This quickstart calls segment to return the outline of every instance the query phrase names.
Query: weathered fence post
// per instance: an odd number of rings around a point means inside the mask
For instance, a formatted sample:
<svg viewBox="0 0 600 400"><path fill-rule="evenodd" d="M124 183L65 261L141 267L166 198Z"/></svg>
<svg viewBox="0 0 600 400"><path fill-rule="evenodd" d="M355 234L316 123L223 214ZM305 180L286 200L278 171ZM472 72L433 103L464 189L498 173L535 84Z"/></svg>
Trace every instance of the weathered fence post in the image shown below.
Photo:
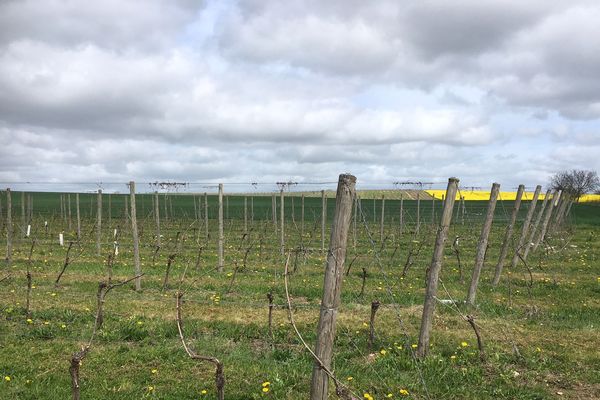
<svg viewBox="0 0 600 400"><path fill-rule="evenodd" d="M432 199L432 221L432 225L435 225L435 196L433 195L431 195Z"/></svg>
<svg viewBox="0 0 600 400"><path fill-rule="evenodd" d="M76 204L76 208L77 228L77 237L78 241L81 240L81 221L80 208L79 193L76 193L76 200L75 198Z"/></svg>
<svg viewBox="0 0 600 400"><path fill-rule="evenodd" d="M322 364L315 360L312 376L310 400L328 400L328 376L321 366L330 369L332 359L338 309L340 302L342 278L346 253L347 238L352 212L352 204L355 193L356 178L351 175L341 174L339 178L336 196L336 203L332 226L324 280L324 288L317 334L317 340L314 352Z"/></svg>
<svg viewBox="0 0 600 400"><path fill-rule="evenodd" d="M12 260L12 243L13 233L12 210L11 189L7 187L6 192L6 201L7 205L6 220L7 240L6 261L7 267L10 267Z"/></svg>
<svg viewBox="0 0 600 400"><path fill-rule="evenodd" d="M525 187L522 183L518 188L513 208L509 222L506 228L505 235L502 244L501 250L498 261L495 268L495 275L493 281L494 287L496 284L496 276L498 280L502 270L504 266L504 262L508 253L508 249L509 249L514 226L517 218L518 212L520 208L522 198Z"/></svg>
<svg viewBox="0 0 600 400"><path fill-rule="evenodd" d="M476 253L476 258L466 302L470 305L474 305L481 271L484 262L485 254L487 249L488 239L492 224L500 185L497 183L493 183L485 219L480 236Z"/></svg>
<svg viewBox="0 0 600 400"><path fill-rule="evenodd" d="M552 192L551 189L548 189L545 195L540 209L537 214L535 221L527 238L526 244L523 255L523 260L527 260L528 255L533 245L533 241L538 228L541 222Z"/></svg>
<svg viewBox="0 0 600 400"><path fill-rule="evenodd" d="M446 199L437 233L432 260L427 275L427 283L419 336L419 340L416 353L418 357L422 358L426 356L429 349L430 337L438 285L440 271L442 266L444 247L452 217L455 199L459 180L456 178L449 178L446 193Z"/></svg>
<svg viewBox="0 0 600 400"><path fill-rule="evenodd" d="M321 237L322 241L321 246L321 251L324 252L325 248L325 234L326 212L326 205L327 207L326 199L325 190L321 190L322 203L321 224Z"/></svg>
<svg viewBox="0 0 600 400"><path fill-rule="evenodd" d="M280 252L282 256L285 254L285 241L284 220L284 192L283 187L280 191Z"/></svg>
<svg viewBox="0 0 600 400"><path fill-rule="evenodd" d="M112 198L110 192L108 195L108 225L109 227L112 226ZM68 195L69 213L69 219L70 217L70 195Z"/></svg>
<svg viewBox="0 0 600 400"><path fill-rule="evenodd" d="M539 235L534 243L532 250L534 252L536 251L539 245L545 238L549 222L554 209L557 206L562 194L562 190L560 190L552 196L551 201L547 205L547 210L543 220Z"/></svg>
<svg viewBox="0 0 600 400"><path fill-rule="evenodd" d="M25 205L25 192L21 190L21 199L20 203L21 209L21 234L18 241L22 240L22 239L25 235L26 224Z"/></svg>
<svg viewBox="0 0 600 400"><path fill-rule="evenodd" d="M461 225L464 225L465 219L464 220L465 214L465 197L463 196L460 197L461 216Z"/></svg>
<svg viewBox="0 0 600 400"><path fill-rule="evenodd" d="M219 184L218 189L218 271L221 272L223 271L224 261L223 256L224 246L223 223L223 184Z"/></svg>
<svg viewBox="0 0 600 400"><path fill-rule="evenodd" d="M524 221L520 237L511 262L511 267L513 270L516 266L519 259L519 255L524 253L524 248L528 234L530 225L534 214L541 189L541 185L537 185L531 201L529 205L529 208ZM502 270L497 270L492 284L496 287L499 282L500 277Z"/></svg>
<svg viewBox="0 0 600 400"><path fill-rule="evenodd" d="M131 221L133 241L134 263L136 280L135 278L135 290L140 292L141 288L141 268L140 264L139 241L137 223L136 207L135 190L135 182L131 180L129 184L130 188L131 216Z"/></svg>
<svg viewBox="0 0 600 400"><path fill-rule="evenodd" d="M102 191L100 188L97 193L97 228L96 242L97 256L101 256L101 235L102 213Z"/></svg>
<svg viewBox="0 0 600 400"><path fill-rule="evenodd" d="M158 191L155 191L154 196L154 213L156 229L156 246L159 247L161 246L161 241L160 220L160 215L159 198Z"/></svg>

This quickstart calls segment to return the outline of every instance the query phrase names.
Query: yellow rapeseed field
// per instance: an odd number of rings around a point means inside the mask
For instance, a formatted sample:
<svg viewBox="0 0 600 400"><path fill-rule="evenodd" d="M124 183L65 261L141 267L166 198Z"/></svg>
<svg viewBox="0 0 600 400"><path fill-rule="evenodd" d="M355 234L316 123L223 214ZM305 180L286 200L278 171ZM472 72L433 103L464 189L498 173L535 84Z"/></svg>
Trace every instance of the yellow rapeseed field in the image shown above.
<svg viewBox="0 0 600 400"><path fill-rule="evenodd" d="M459 200L462 195L467 201L476 200L489 200L490 194L490 190L462 190L457 193L456 200ZM600 194L586 194L580 198L579 202L600 202ZM517 192L515 191L501 191L499 195L499 200L515 200ZM445 190L425 190L425 192L437 199L442 199L446 192ZM523 200L531 200L533 197L533 192L525 192L523 196ZM541 192L539 198L544 200L545 194Z"/></svg>

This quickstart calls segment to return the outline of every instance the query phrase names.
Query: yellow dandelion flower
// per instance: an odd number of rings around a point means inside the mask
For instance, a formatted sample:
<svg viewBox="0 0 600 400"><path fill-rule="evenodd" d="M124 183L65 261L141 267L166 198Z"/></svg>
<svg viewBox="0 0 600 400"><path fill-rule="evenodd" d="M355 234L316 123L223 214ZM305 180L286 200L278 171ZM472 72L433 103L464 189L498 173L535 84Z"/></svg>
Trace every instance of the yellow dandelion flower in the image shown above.
<svg viewBox="0 0 600 400"><path fill-rule="evenodd" d="M265 393L269 392L269 387L263 387L262 390L263 393Z"/></svg>
<svg viewBox="0 0 600 400"><path fill-rule="evenodd" d="M348 376L347 379L347 381L352 381L354 378L352 376Z"/></svg>
<svg viewBox="0 0 600 400"><path fill-rule="evenodd" d="M151 372L153 374L157 374L158 370L156 369L152 369Z"/></svg>
<svg viewBox="0 0 600 400"><path fill-rule="evenodd" d="M203 389L201 392L202 395L206 395L207 394L207 390Z"/></svg>
<svg viewBox="0 0 600 400"><path fill-rule="evenodd" d="M33 323L32 319L29 319L29 318L25 321L30 324Z"/></svg>
<svg viewBox="0 0 600 400"><path fill-rule="evenodd" d="M5 376L4 379L5 381L10 382L11 381L11 377L9 376Z"/></svg>
<svg viewBox="0 0 600 400"><path fill-rule="evenodd" d="M402 389L399 391L400 395L404 396L408 396L409 395L409 391L405 389Z"/></svg>
<svg viewBox="0 0 600 400"><path fill-rule="evenodd" d="M387 351L385 349L381 349L380 352L381 355L386 355Z"/></svg>
<svg viewBox="0 0 600 400"><path fill-rule="evenodd" d="M461 347L468 347L468 343L464 341L462 342L461 343Z"/></svg>
<svg viewBox="0 0 600 400"><path fill-rule="evenodd" d="M154 391L154 387L152 386L148 386L147 389L148 392L150 392Z"/></svg>

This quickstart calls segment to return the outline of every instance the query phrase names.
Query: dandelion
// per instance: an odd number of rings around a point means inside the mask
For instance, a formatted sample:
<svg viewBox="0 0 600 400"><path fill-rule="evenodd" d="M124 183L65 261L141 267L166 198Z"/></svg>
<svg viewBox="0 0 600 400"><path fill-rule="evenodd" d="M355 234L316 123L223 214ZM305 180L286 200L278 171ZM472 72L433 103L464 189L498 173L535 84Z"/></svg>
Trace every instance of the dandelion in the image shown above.
<svg viewBox="0 0 600 400"><path fill-rule="evenodd" d="M393 394L391 393L389 393L385 396L388 398L392 398L393 396Z"/></svg>
<svg viewBox="0 0 600 400"><path fill-rule="evenodd" d="M143 322L141 321L137 321L137 325L143 325Z"/></svg>
<svg viewBox="0 0 600 400"><path fill-rule="evenodd" d="M9 376L5 376L4 379L6 382L10 382L11 381L11 377Z"/></svg>
<svg viewBox="0 0 600 400"><path fill-rule="evenodd" d="M348 376L347 379L347 381L352 381L354 378L352 376Z"/></svg>
<svg viewBox="0 0 600 400"><path fill-rule="evenodd" d="M461 347L468 347L468 343L464 341L462 342L461 343Z"/></svg>
<svg viewBox="0 0 600 400"><path fill-rule="evenodd" d="M157 374L158 370L156 369L152 369L151 372L153 374Z"/></svg>
<svg viewBox="0 0 600 400"><path fill-rule="evenodd" d="M418 345L416 344L412 344L411 346L413 349L418 347Z"/></svg>
<svg viewBox="0 0 600 400"><path fill-rule="evenodd" d="M269 392L269 387L263 387L262 390L263 393L265 393Z"/></svg>
<svg viewBox="0 0 600 400"><path fill-rule="evenodd" d="M271 383L268 381L266 381L262 383L262 387L268 387Z"/></svg>
<svg viewBox="0 0 600 400"><path fill-rule="evenodd" d="M204 388L201 392L202 395L206 395L207 394L207 390L205 389Z"/></svg>
<svg viewBox="0 0 600 400"><path fill-rule="evenodd" d="M373 397L368 393L364 393L363 397L368 400L373 400Z"/></svg>
<svg viewBox="0 0 600 400"><path fill-rule="evenodd" d="M65 324L61 324L61 328L64 329L66 329L66 325Z"/></svg>
<svg viewBox="0 0 600 400"><path fill-rule="evenodd" d="M225 275L228 277L230 277L234 274L230 272Z"/></svg>
<svg viewBox="0 0 600 400"><path fill-rule="evenodd" d="M26 321L27 323L32 324L33 323L32 319L29 319L29 317Z"/></svg>
<svg viewBox="0 0 600 400"><path fill-rule="evenodd" d="M152 386L148 386L147 389L148 392L152 392L154 391L154 387Z"/></svg>
<svg viewBox="0 0 600 400"><path fill-rule="evenodd" d="M456 355L451 355L450 358L451 360L455 360L456 359Z"/></svg>
<svg viewBox="0 0 600 400"><path fill-rule="evenodd" d="M405 389L402 389L399 391L400 395L404 396L408 396L409 395L409 391Z"/></svg>
<svg viewBox="0 0 600 400"><path fill-rule="evenodd" d="M44 321L43 324L45 325L49 325L50 324L49 321Z"/></svg>
<svg viewBox="0 0 600 400"><path fill-rule="evenodd" d="M380 352L381 355L386 355L387 351L385 349L381 349Z"/></svg>

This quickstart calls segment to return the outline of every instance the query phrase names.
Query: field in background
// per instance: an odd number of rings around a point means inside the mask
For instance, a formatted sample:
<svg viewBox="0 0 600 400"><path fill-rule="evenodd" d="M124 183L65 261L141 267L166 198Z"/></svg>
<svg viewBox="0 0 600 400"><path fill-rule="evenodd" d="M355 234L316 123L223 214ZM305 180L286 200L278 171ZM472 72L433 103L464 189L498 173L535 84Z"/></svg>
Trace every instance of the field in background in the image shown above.
<svg viewBox="0 0 600 400"><path fill-rule="evenodd" d="M399 224L400 200L391 200L393 192L370 191L362 197L355 233L351 227L334 359L335 374L357 393L376 398L489 399L600 398L600 255L599 244L600 208L593 204L575 204L566 225L552 234L548 241L522 265L504 275L500 287L494 290L489 283L513 203L503 198L497 208L475 313L482 334L487 357L483 363L479 358L474 333L463 318L463 305L487 201L466 201L466 215L453 221L448 242L459 236L460 266L450 243L446 247L438 304L430 357L419 363L412 356L420 322L426 270L429 266L441 200L421 199L417 231L417 201L403 200L403 230ZM286 257L280 255L280 232L272 220L272 197L253 196L253 214L247 199L248 235L244 236L244 195L227 196L225 212L225 271L216 273L216 196L208 196L209 238L204 233L203 195L160 195L162 245L157 251L151 194L136 196L141 240L143 291L137 294L129 285L113 290L106 299L104 325L81 368L82 399L198 399L215 397L213 367L191 361L182 348L175 322L175 291L180 287L186 290L184 312L186 336L198 353L217 356L225 363L226 399L307 399L312 361L288 323L282 272ZM130 227L125 212L126 195L112 195L108 211L108 195L103 196L102 256L95 256L95 194L80 195L84 238L72 250L72 260L57 287L54 282L65 260L66 248L58 245L58 232L65 233L65 243L75 240L73 203L70 230L66 214L61 217L59 193L34 193L31 238L24 238L19 192L12 194L16 236L13 265L0 271L0 398L33 399L70 398L69 358L92 334L98 284L106 275L106 260L114 247L114 228L119 229L119 253L113 266L116 281L133 276ZM285 249L292 252L290 286L295 321L308 344L314 344L322 287L325 255L321 250L321 193L305 198L305 220L302 228L300 198L285 197ZM24 313L27 286L25 276L32 237L36 239L31 264L33 283L30 319ZM368 329L371 301L382 301L375 325L376 343L368 349ZM275 307L271 336L267 325L268 293L274 294ZM176 254L166 288L164 284L168 258ZM335 202L327 200L327 237ZM382 206L385 210L383 237L380 228ZM527 210L527 201L518 216L521 222ZM185 282L178 281L187 267Z"/></svg>

